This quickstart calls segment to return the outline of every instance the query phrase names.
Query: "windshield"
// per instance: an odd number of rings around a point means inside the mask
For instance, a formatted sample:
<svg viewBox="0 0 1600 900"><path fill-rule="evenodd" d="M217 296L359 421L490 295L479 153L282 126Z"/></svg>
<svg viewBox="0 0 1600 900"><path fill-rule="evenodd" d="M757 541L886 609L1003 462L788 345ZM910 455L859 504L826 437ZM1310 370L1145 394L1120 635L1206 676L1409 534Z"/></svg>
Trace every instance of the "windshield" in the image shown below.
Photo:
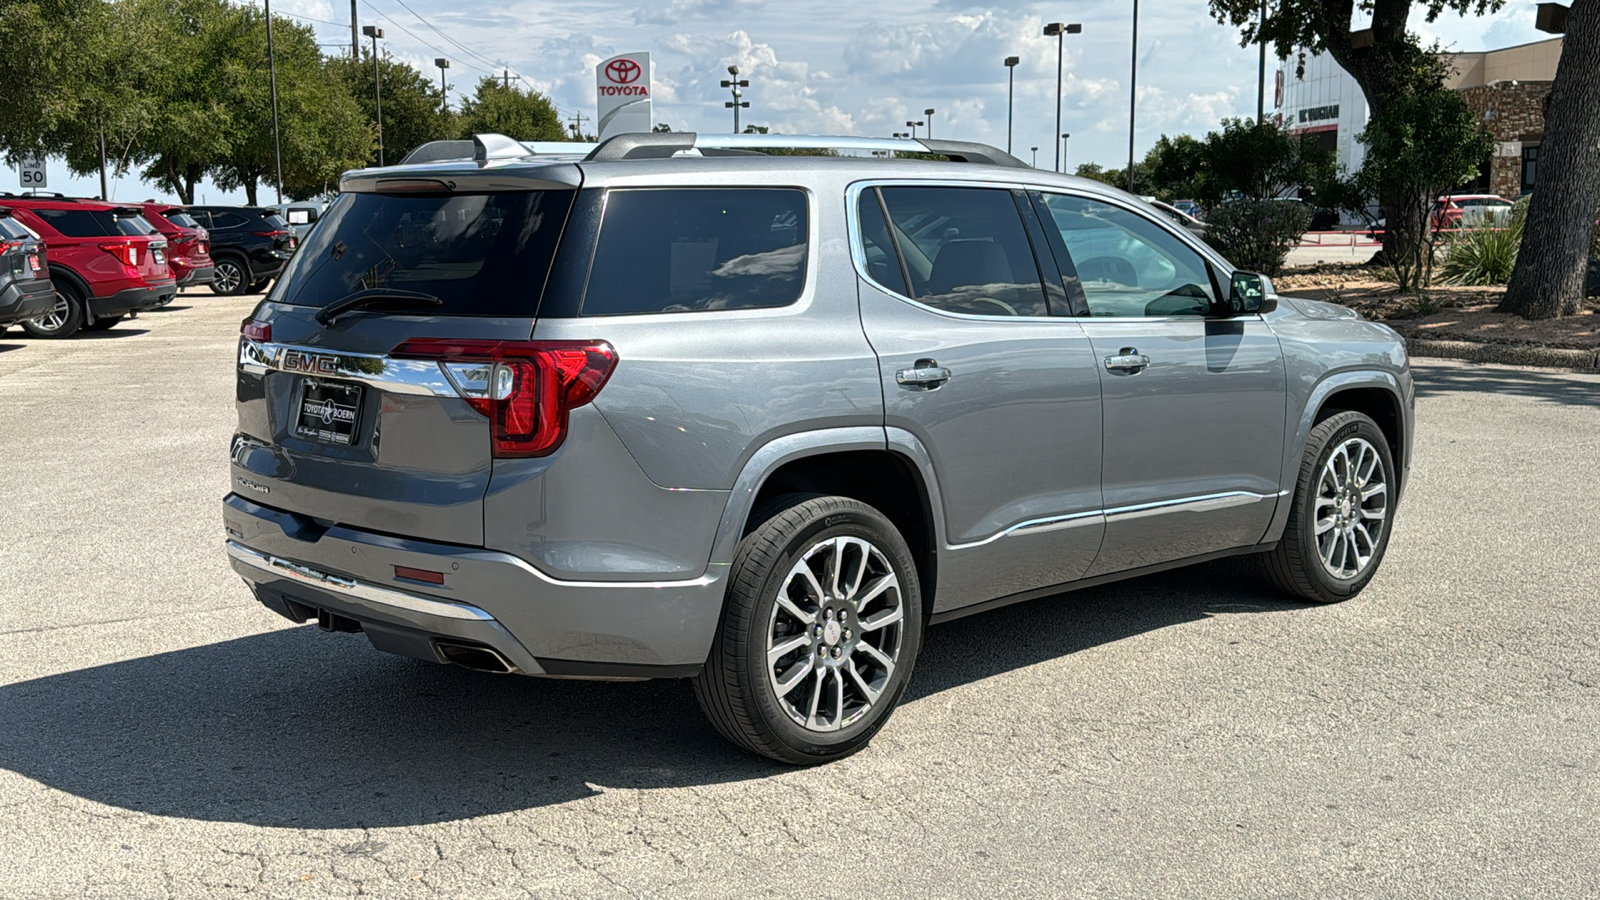
<svg viewBox="0 0 1600 900"><path fill-rule="evenodd" d="M129 235L151 235L159 233L156 228L141 214L130 214L115 210L112 214L118 233Z"/></svg>
<svg viewBox="0 0 1600 900"><path fill-rule="evenodd" d="M272 298L280 302L320 308L362 289L387 288L430 294L442 300L438 314L484 316L534 314L575 191L533 191L516 193L425 195L344 194L328 209L287 268Z"/></svg>

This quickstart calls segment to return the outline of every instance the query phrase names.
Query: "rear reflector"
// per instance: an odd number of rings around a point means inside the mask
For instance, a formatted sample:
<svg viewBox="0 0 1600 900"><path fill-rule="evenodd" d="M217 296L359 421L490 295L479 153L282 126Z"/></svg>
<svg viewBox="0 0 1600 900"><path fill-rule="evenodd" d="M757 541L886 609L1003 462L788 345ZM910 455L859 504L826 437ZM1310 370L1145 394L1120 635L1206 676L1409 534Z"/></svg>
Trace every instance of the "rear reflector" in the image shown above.
<svg viewBox="0 0 1600 900"><path fill-rule="evenodd" d="M565 439L569 411L592 401L618 364L614 349L604 341L510 341L421 338L405 341L390 353L391 358L436 360L457 391L471 407L490 420L492 453L495 458L539 457L553 453Z"/></svg>
<svg viewBox="0 0 1600 900"><path fill-rule="evenodd" d="M403 566L394 565L395 577L439 585L444 583L444 573Z"/></svg>

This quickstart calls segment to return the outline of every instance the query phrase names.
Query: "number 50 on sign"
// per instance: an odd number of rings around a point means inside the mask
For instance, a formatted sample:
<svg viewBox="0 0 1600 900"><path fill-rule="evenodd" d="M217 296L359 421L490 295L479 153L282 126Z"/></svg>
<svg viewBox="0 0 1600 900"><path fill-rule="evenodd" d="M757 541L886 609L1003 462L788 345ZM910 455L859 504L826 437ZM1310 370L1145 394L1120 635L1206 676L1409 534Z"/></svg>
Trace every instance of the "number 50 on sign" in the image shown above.
<svg viewBox="0 0 1600 900"><path fill-rule="evenodd" d="M45 164L43 156L24 157L19 163L19 175L21 186L26 190L34 190L44 188L48 186Z"/></svg>

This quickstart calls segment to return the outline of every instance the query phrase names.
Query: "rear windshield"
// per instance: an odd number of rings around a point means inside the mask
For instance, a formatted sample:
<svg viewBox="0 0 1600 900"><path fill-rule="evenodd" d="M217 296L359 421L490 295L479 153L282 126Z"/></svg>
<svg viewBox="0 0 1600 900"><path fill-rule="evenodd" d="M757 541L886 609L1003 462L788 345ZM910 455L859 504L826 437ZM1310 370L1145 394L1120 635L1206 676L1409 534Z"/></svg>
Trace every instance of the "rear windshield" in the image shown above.
<svg viewBox="0 0 1600 900"><path fill-rule="evenodd" d="M275 213L268 213L263 215L263 219L272 227L279 230L287 230L290 224L281 216Z"/></svg>
<svg viewBox="0 0 1600 900"><path fill-rule="evenodd" d="M88 237L155 234L156 230L142 215L125 213L114 210L76 209L35 209L34 213L63 235L71 237Z"/></svg>
<svg viewBox="0 0 1600 900"><path fill-rule="evenodd" d="M174 225L184 228L196 228L200 227L197 221L186 212L176 211L169 211L161 214L165 219Z"/></svg>
<svg viewBox="0 0 1600 900"><path fill-rule="evenodd" d="M31 232L8 215L0 217L0 237L9 240L29 240L33 238Z"/></svg>
<svg viewBox="0 0 1600 900"><path fill-rule="evenodd" d="M276 301L321 308L359 290L384 287L433 295L442 301L440 307L427 307L428 314L476 316L533 316L575 191L531 191L485 194L409 195L346 193L330 206L286 269Z"/></svg>
<svg viewBox="0 0 1600 900"><path fill-rule="evenodd" d="M796 302L804 286L808 228L806 194L798 189L693 188L689 189L622 189L609 191L581 315L593 316L779 307Z"/></svg>

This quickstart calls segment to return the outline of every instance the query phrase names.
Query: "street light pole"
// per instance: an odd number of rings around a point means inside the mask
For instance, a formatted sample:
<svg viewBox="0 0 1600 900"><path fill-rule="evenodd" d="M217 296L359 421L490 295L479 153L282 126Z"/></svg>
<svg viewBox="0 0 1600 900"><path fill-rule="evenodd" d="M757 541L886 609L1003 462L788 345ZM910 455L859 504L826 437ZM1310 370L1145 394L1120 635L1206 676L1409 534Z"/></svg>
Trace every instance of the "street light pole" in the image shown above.
<svg viewBox="0 0 1600 900"><path fill-rule="evenodd" d="M1267 0L1261 0L1260 23L1258 31L1259 55L1258 82L1258 99L1257 122L1258 126L1264 123L1264 107L1266 64L1266 40L1264 34L1267 16Z"/></svg>
<svg viewBox="0 0 1600 900"><path fill-rule="evenodd" d="M1037 153L1038 147L1036 146L1031 147L1032 155L1032 167L1036 169L1037 167Z"/></svg>
<svg viewBox="0 0 1600 900"><path fill-rule="evenodd" d="M1071 133L1063 133L1060 135L1062 150L1062 170L1065 174L1067 165L1067 143Z"/></svg>
<svg viewBox="0 0 1600 900"><path fill-rule="evenodd" d="M384 37L383 28L369 25L362 28L362 33L372 39L372 52L374 63L374 73L376 116L378 144L379 167L384 166L384 148L381 103L381 83L378 54L376 45L378 40Z"/></svg>
<svg viewBox="0 0 1600 900"><path fill-rule="evenodd" d="M925 124L924 121L908 121L905 124L911 128L910 138L915 139L916 137L916 128Z"/></svg>
<svg viewBox="0 0 1600 900"><path fill-rule="evenodd" d="M1132 45L1130 71L1130 114L1129 137L1129 157L1127 172L1127 189L1131 194L1134 189L1134 161L1137 93L1137 62L1138 0L1132 0Z"/></svg>
<svg viewBox="0 0 1600 900"><path fill-rule="evenodd" d="M440 69L441 75L441 113L448 110L446 71L450 66L450 61L446 58L436 58L434 61L436 66Z"/></svg>
<svg viewBox="0 0 1600 900"><path fill-rule="evenodd" d="M1043 31L1044 36L1056 36L1058 40L1058 56L1056 102L1056 117L1055 130L1058 135L1061 131L1064 34L1080 34L1082 30L1081 24L1056 22L1045 25ZM1055 170L1061 172L1062 156L1060 142L1056 141Z"/></svg>
<svg viewBox="0 0 1600 900"><path fill-rule="evenodd" d="M275 58L270 0L265 0L266 29L269 70L269 86L275 161L275 190L277 203L282 205L282 173L278 107L275 77Z"/></svg>
<svg viewBox="0 0 1600 900"><path fill-rule="evenodd" d="M928 108L924 110L927 124L925 135L927 139L932 139L932 121L935 110L934 108Z"/></svg>
<svg viewBox="0 0 1600 900"><path fill-rule="evenodd" d="M1007 120L1008 124L1006 152L1012 154L1013 117L1014 101L1014 71L1021 59L1016 56L1005 57L1004 64L1008 70L1008 113Z"/></svg>
<svg viewBox="0 0 1600 900"><path fill-rule="evenodd" d="M741 100L743 95L740 87L749 87L750 81L738 79L739 69L738 65L728 65L727 70L732 80L722 80L720 84L724 87L731 87L733 100L724 104L725 108L732 108L734 116L734 133L741 133L740 126L740 108L748 108L750 104L746 101Z"/></svg>

